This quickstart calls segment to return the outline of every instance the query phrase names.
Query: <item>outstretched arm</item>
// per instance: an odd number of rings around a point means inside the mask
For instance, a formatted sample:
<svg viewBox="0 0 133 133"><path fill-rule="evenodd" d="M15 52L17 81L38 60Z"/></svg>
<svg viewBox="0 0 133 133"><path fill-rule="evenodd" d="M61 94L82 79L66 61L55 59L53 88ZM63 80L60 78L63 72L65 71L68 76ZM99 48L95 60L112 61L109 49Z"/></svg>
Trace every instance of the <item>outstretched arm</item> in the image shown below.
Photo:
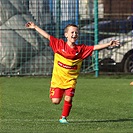
<svg viewBox="0 0 133 133"><path fill-rule="evenodd" d="M94 48L94 50L99 50L104 48L111 47L119 46L120 44L121 43L117 40L112 40L114 41L111 41L108 43L95 45Z"/></svg>
<svg viewBox="0 0 133 133"><path fill-rule="evenodd" d="M35 24L32 22L28 22L25 26L28 28L34 29L38 32L44 37L49 40L50 40L50 35L45 31L40 28Z"/></svg>

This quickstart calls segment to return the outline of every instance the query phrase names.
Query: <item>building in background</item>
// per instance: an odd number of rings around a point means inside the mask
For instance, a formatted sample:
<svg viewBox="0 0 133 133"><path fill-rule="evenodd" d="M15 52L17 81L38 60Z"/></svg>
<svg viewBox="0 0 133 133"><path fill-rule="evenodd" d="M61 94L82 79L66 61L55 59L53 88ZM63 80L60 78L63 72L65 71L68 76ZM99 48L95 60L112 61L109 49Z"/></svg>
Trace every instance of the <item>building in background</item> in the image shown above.
<svg viewBox="0 0 133 133"><path fill-rule="evenodd" d="M94 0L79 0L79 12L80 18L81 20L84 19L88 19L86 18L93 19L94 15ZM104 9L103 0L98 0L98 6L99 14L99 18L103 18L104 16Z"/></svg>
<svg viewBox="0 0 133 133"><path fill-rule="evenodd" d="M133 15L133 0L103 0L104 10L104 18L119 19L124 19L128 17L129 16Z"/></svg>
<svg viewBox="0 0 133 133"><path fill-rule="evenodd" d="M129 16L133 15L133 0L98 0L98 4L99 18L112 19L124 19L128 17ZM80 19L82 19L93 18L94 14L94 0L79 0L79 9Z"/></svg>

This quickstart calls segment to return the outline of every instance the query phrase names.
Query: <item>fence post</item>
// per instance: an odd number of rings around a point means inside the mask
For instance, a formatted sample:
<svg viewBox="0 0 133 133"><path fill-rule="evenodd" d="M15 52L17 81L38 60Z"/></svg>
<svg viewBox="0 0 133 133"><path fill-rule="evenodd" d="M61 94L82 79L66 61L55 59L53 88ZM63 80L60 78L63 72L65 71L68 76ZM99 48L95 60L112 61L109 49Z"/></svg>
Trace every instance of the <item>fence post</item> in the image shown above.
<svg viewBox="0 0 133 133"><path fill-rule="evenodd" d="M98 44L98 0L94 0L94 15L95 29L94 31L95 37L94 36L95 45ZM98 51L95 51L95 75L97 78L99 73L98 62Z"/></svg>
<svg viewBox="0 0 133 133"><path fill-rule="evenodd" d="M80 24L79 23L79 0L76 0L76 15L75 13L76 19L76 25Z"/></svg>
<svg viewBox="0 0 133 133"><path fill-rule="evenodd" d="M61 4L60 0L57 0L56 3L56 37L59 38L60 36L60 23L61 9Z"/></svg>

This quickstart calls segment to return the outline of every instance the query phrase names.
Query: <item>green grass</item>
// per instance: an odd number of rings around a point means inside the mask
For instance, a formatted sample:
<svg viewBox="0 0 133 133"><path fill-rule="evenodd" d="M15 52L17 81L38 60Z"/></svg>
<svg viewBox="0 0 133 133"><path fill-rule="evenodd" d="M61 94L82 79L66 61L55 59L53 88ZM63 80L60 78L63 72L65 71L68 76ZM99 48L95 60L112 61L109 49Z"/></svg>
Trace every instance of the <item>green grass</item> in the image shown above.
<svg viewBox="0 0 133 133"><path fill-rule="evenodd" d="M75 96L73 100L73 107L70 114L68 118L69 124L63 125L58 122L61 112L63 102L59 105L53 105L49 99L49 90L50 78L28 77L10 77L12 78L4 77L0 77L0 101L1 105L0 114L0 133L133 133L132 114L132 87L128 85L132 80L129 78L123 79L125 78L112 78L108 77L90 78L87 76L80 76L78 80Z"/></svg>

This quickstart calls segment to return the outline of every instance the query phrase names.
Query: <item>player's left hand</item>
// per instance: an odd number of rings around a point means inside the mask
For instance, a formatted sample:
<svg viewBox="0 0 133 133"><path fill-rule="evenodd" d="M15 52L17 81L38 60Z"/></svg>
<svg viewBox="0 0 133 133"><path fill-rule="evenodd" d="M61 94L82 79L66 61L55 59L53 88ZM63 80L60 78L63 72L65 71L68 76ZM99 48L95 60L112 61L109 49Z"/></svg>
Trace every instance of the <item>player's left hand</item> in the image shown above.
<svg viewBox="0 0 133 133"><path fill-rule="evenodd" d="M120 46L120 42L117 40L112 40L108 43L110 43L110 47L116 47Z"/></svg>

